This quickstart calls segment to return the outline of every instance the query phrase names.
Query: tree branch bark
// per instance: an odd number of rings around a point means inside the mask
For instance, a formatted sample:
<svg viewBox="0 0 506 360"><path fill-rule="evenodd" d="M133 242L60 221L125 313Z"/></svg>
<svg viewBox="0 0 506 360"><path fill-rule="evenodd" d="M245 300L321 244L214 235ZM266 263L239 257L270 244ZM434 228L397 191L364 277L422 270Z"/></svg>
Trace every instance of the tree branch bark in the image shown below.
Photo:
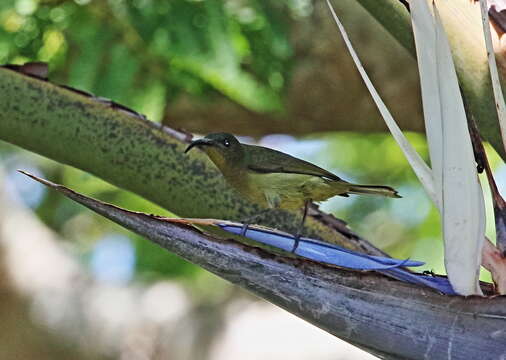
<svg viewBox="0 0 506 360"><path fill-rule="evenodd" d="M431 290L392 280L378 274L349 271L298 258L275 255L265 250L242 244L238 242L208 235L190 227L172 223L156 216L133 212L100 202L53 183L36 179L111 220L149 239L162 247L271 302L340 338L362 348L371 353L390 359L449 359L500 358L505 352L506 297L484 298L441 295Z"/></svg>

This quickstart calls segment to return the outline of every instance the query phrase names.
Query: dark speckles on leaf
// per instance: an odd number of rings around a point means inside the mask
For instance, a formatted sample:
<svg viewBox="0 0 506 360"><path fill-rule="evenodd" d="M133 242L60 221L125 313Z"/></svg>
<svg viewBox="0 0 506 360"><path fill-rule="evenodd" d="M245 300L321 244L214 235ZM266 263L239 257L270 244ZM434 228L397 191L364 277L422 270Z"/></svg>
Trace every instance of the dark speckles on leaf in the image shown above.
<svg viewBox="0 0 506 360"><path fill-rule="evenodd" d="M50 102L47 104L47 108L46 108L48 112L55 112L57 110L57 106L52 102Z"/></svg>
<svg viewBox="0 0 506 360"><path fill-rule="evenodd" d="M78 109L80 110L78 111L84 112L86 111L86 107L85 106L82 102L75 101L71 103L73 104L69 104L69 106L74 107ZM60 104L61 106L64 104Z"/></svg>
<svg viewBox="0 0 506 360"><path fill-rule="evenodd" d="M151 174L147 174L143 177L145 178L143 179L145 184L150 183L152 181L152 177Z"/></svg>

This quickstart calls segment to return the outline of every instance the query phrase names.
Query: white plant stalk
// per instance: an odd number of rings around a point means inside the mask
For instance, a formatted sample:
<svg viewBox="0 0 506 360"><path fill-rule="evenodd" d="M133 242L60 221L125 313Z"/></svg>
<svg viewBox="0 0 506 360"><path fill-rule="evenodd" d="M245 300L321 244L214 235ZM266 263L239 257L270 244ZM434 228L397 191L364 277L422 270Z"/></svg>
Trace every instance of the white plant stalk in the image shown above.
<svg viewBox="0 0 506 360"><path fill-rule="evenodd" d="M487 0L480 0L480 5L484 36L486 45L489 68L497 112L504 149L506 149L506 106L500 82L498 72L492 40L489 22L488 9Z"/></svg>
<svg viewBox="0 0 506 360"><path fill-rule="evenodd" d="M416 49L421 89L424 120L433 176L437 195L436 207L441 211L442 205L442 173L443 150L441 108L441 102L439 88L439 75L436 60L436 49L435 45L436 37L436 31L434 19L425 0L410 2L411 17Z"/></svg>
<svg viewBox="0 0 506 360"><path fill-rule="evenodd" d="M395 121L370 80L357 55L342 24L336 14L329 0L327 0L327 4L342 36L345 43L360 74L374 101L392 135L403 152L407 160L420 181L429 197L436 203L438 202L437 194L431 170L425 162L411 145L402 132Z"/></svg>
<svg viewBox="0 0 506 360"><path fill-rule="evenodd" d="M445 265L449 279L455 291L463 295L482 294L479 284L479 272L481 264L481 256L485 232L485 215L483 195L478 179L475 160L464 107L450 48L437 8L434 3L434 9L436 32L436 61L438 70L439 88L441 108L443 151L442 212L445 249Z"/></svg>
<svg viewBox="0 0 506 360"><path fill-rule="evenodd" d="M430 197L441 212L443 223L443 232L445 243L445 263L449 279L456 292L463 295L482 294L479 284L479 273L485 226L485 216L483 194L478 180L474 156L463 103L448 41L436 8L434 7L435 18L431 13L426 0L411 0L410 5L419 63L425 121L433 170L428 167L404 136L371 82L353 48L345 30L328 0L326 0L331 12L359 72L389 129Z"/></svg>

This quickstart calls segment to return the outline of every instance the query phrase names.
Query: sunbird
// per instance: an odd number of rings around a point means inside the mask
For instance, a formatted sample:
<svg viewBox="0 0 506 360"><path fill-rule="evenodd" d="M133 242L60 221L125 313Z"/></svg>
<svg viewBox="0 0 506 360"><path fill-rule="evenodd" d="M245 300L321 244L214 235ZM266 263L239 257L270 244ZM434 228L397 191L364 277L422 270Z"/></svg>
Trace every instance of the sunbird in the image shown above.
<svg viewBox="0 0 506 360"><path fill-rule="evenodd" d="M195 146L203 150L220 171L228 183L247 199L268 209L276 209L297 210L303 207L304 211L298 232L296 236L292 252L297 249L301 232L305 221L309 204L313 201L317 202L326 200L337 195L347 197L351 194L366 194L377 195L395 198L401 198L396 190L388 186L354 184L343 180L334 174L311 163L279 151L264 147L240 143L234 135L227 133L213 133L194 141L186 148L185 154ZM248 228L245 224L243 235Z"/></svg>

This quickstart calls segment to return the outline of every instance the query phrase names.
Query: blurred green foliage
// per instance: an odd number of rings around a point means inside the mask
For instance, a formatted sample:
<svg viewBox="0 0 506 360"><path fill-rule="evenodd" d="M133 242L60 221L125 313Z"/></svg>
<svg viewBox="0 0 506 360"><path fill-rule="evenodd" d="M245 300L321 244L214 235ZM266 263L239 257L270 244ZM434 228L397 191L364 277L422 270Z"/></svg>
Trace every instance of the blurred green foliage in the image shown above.
<svg viewBox="0 0 506 360"><path fill-rule="evenodd" d="M265 2L261 1L227 1L213 0L199 1L177 0L165 1L143 0L71 1L3 0L0 5L0 63L19 63L36 60L50 62L53 80L110 98L145 113L152 119L160 120L165 106L182 92L206 98L218 92L254 111L282 111L281 95L285 81L289 74L292 49L288 39L287 29L290 18L285 16L287 9L295 16L300 12L300 1Z"/></svg>

